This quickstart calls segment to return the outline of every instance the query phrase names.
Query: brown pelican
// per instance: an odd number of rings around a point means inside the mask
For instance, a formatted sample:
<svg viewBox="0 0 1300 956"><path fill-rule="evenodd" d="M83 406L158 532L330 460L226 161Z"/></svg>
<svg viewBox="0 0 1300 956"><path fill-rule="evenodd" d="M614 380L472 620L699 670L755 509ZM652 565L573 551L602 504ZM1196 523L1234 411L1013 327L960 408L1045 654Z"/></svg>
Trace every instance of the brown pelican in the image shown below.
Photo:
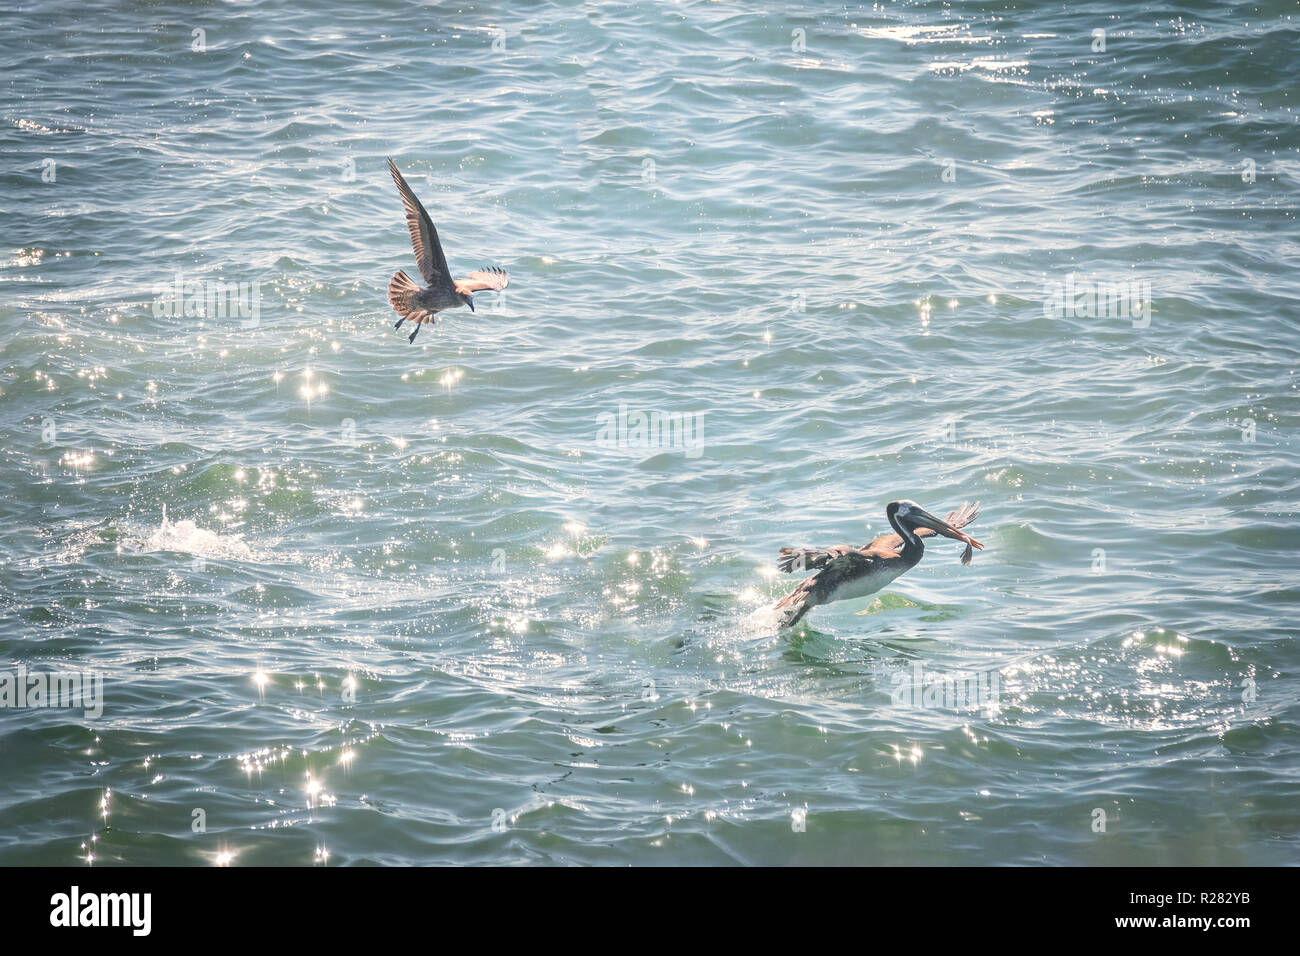
<svg viewBox="0 0 1300 956"><path fill-rule="evenodd" d="M967 543L961 562L969 565L973 547L983 549L982 545L960 530L976 518L979 504L964 504L941 520L910 500L890 502L885 509L888 519L896 534L882 535L860 548L843 545L822 550L799 548L781 548L778 569L785 572L816 569L817 573L806 579L792 592L774 606L781 613L780 628L792 627L813 607L831 602L862 597L877 592L920 561L924 553L923 537L939 534Z"/></svg>
<svg viewBox="0 0 1300 956"><path fill-rule="evenodd" d="M508 284L507 272L498 268L489 268L472 272L465 278L453 280L435 228L429 217L390 157L387 164L401 197L419 271L427 285L423 289L403 271L398 271L391 279L388 288L389 302L401 318L395 324L395 328L410 319L416 327L408 338L412 344L423 322L433 323L435 313L467 304L474 311L472 295L475 291L504 289Z"/></svg>

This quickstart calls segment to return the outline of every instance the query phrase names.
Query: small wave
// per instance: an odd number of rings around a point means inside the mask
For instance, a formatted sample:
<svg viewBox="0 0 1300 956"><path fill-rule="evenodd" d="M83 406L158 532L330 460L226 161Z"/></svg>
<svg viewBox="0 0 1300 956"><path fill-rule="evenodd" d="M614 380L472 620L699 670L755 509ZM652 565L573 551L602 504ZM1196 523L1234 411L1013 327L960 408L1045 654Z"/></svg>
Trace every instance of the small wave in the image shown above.
<svg viewBox="0 0 1300 956"><path fill-rule="evenodd" d="M143 539L143 552L166 551L181 552L205 558L253 561L258 559L252 548L242 540L242 534L223 535L200 527L194 521L187 518L173 523L168 519L164 505L161 524Z"/></svg>

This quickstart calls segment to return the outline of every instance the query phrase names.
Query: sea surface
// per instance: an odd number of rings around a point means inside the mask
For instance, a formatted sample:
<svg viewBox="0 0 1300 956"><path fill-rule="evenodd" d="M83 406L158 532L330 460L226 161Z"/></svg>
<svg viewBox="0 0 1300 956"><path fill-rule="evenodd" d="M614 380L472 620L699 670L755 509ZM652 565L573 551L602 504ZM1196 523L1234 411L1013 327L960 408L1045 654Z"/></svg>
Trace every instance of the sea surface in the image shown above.
<svg viewBox="0 0 1300 956"><path fill-rule="evenodd" d="M635 864L1292 864L1300 862L1300 385L1299 9L1295 3L740 3L250 3L6 3L0 16L0 489L0 865ZM858 544L887 531L885 504L905 497L939 514L978 499L973 564L947 539L879 595L817 608L792 632L778 633L768 607L795 584L774 567L780 546ZM434 219L455 273L498 264L512 281L407 340L385 298L389 277L416 266L385 156L392 156ZM63 697L26 691L65 677Z"/></svg>

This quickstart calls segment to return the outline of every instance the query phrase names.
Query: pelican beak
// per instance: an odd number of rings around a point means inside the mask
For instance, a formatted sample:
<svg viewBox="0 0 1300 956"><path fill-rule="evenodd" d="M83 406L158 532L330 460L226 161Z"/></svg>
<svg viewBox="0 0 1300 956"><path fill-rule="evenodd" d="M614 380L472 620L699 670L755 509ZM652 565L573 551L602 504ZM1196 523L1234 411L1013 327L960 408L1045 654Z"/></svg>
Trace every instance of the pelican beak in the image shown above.
<svg viewBox="0 0 1300 956"><path fill-rule="evenodd" d="M970 547L983 550L983 545L963 532L954 528L945 521L920 508L914 508L910 516L913 523L927 527L944 536L966 543Z"/></svg>

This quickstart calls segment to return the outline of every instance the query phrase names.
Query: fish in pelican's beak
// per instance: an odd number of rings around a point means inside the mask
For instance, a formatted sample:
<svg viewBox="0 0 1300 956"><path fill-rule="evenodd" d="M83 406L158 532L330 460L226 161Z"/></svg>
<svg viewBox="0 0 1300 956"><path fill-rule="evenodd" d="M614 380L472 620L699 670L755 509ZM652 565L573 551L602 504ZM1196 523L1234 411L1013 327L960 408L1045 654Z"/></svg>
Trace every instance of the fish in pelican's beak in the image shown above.
<svg viewBox="0 0 1300 956"><path fill-rule="evenodd" d="M913 505L909 510L907 520L914 525L928 528L942 535L966 543L966 548L962 555L961 562L965 565L970 563L973 555L972 547L983 550L983 545L965 533L953 527L946 522L918 506Z"/></svg>

